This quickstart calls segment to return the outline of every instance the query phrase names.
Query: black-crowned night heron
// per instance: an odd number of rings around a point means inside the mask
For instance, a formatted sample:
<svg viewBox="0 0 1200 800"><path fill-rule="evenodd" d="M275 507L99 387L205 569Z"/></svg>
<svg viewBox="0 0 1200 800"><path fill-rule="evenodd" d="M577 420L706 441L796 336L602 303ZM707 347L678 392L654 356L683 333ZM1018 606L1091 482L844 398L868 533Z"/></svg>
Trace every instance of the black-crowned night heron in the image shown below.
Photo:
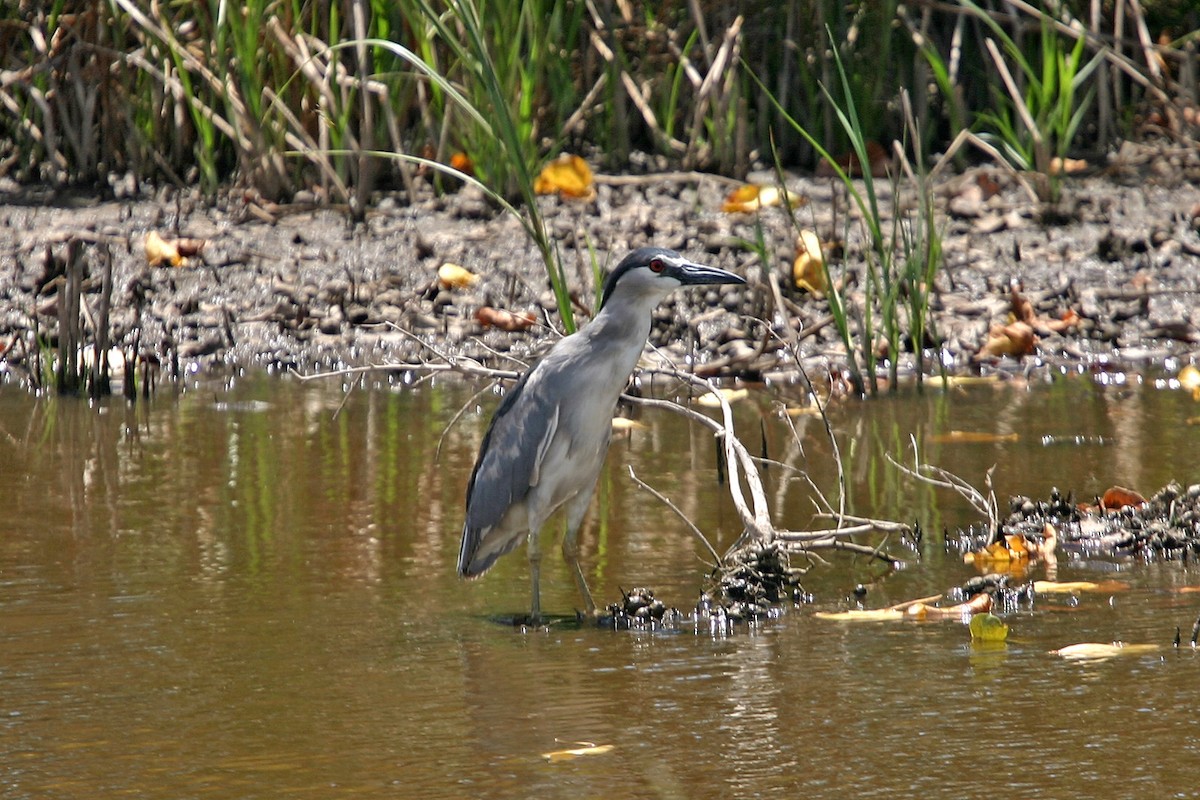
<svg viewBox="0 0 1200 800"><path fill-rule="evenodd" d="M614 409L643 351L650 332L652 311L672 290L685 285L746 283L741 277L727 271L690 262L674 251L647 246L625 256L605 281L599 312L587 326L560 341L518 381L498 407L483 441L467 490L467 509L458 563L459 575L476 578L527 537L532 587L531 620L540 618L538 534L544 523L558 508L566 506L567 529L562 544L563 557L571 565L589 614L595 608L577 559L577 536L608 450Z"/></svg>

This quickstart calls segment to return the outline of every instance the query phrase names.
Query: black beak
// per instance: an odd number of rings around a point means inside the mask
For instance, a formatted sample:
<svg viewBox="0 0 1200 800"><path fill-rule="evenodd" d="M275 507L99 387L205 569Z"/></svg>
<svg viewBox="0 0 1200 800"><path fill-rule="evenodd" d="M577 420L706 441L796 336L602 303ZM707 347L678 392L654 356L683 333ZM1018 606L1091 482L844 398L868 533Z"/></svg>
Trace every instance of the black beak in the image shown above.
<svg viewBox="0 0 1200 800"><path fill-rule="evenodd" d="M671 275L685 285L718 284L746 284L745 279L731 272L717 268L689 262L687 262L672 268Z"/></svg>

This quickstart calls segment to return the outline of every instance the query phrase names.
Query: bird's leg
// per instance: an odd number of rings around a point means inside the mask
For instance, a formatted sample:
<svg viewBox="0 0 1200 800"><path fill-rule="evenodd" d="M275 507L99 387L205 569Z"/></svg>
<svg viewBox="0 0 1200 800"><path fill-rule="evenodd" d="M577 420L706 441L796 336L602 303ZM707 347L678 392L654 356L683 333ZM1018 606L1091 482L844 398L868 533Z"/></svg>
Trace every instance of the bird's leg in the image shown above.
<svg viewBox="0 0 1200 800"><path fill-rule="evenodd" d="M529 531L527 548L532 588L532 595L530 617L530 623L537 624L540 620L540 597L539 586L541 555L539 544L539 529L535 527Z"/></svg>
<svg viewBox="0 0 1200 800"><path fill-rule="evenodd" d="M562 543L562 550L563 558L570 566L579 591L586 606L586 611L589 616L594 616L596 607L579 562L578 534L591 499L592 491L578 494L570 503L567 514L567 527Z"/></svg>

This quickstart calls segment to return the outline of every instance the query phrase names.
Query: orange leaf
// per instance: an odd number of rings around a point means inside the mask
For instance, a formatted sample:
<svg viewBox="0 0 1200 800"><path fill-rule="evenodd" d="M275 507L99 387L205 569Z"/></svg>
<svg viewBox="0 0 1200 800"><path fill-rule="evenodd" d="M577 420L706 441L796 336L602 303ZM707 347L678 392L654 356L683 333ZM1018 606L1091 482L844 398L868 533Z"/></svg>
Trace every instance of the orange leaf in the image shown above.
<svg viewBox="0 0 1200 800"><path fill-rule="evenodd" d="M484 327L494 327L507 332L521 331L530 328L536 321L536 315L532 312L516 313L501 309L485 306L476 310L475 319Z"/></svg>
<svg viewBox="0 0 1200 800"><path fill-rule="evenodd" d="M551 194L556 193L565 198L592 200L596 195L593 174L586 162L581 157L570 154L563 154L545 166L535 180L534 187L536 194Z"/></svg>
<svg viewBox="0 0 1200 800"><path fill-rule="evenodd" d="M474 170L473 163L468 155L463 152L457 152L452 155L450 162L451 167L467 175L474 175Z"/></svg>

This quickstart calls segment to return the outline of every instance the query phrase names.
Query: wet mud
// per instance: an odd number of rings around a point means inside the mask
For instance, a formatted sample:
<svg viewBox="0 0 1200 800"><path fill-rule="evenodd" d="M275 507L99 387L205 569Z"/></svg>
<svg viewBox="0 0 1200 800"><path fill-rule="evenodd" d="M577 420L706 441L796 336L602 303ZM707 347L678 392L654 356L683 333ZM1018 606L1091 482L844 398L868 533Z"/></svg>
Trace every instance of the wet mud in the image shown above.
<svg viewBox="0 0 1200 800"><path fill-rule="evenodd" d="M410 198L381 197L362 223L352 223L344 210L297 202L282 207L236 192L210 203L187 191L126 187L127 197L66 196L0 186L0 330L8 376L18 376L36 361L40 341L54 345L68 242L82 242L84 327L94 326L106 260L113 266L108 340L114 350L162 365L169 375L223 368L314 371L338 366L438 360L443 355L466 355L493 366L514 367L561 334L543 264L516 219L496 209L471 188ZM1016 178L991 167L975 168L938 184L938 213L945 262L936 279L931 307L935 358L953 372L1046 365L1063 369L1154 365L1193 353L1200 328L1200 153L1170 148L1119 154L1091 176L1064 178L1061 199L1052 206L1033 201ZM826 180L789 177L788 186L808 200L791 221L782 207L732 215L719 210L732 185L726 178L690 175L602 177L595 201L543 199L544 214L565 268L581 325L595 302L597 277L632 247L662 245L747 276L749 286L679 292L658 310L652 342L674 357L710 363L712 373L753 379L792 372L797 355L809 367L837 372L845 361L845 349L829 317L828 301L793 287L798 226L845 244L831 270L854 302L866 283L862 230L842 189ZM1038 319L1074 321L1037 330L1033 354L1021 358L980 356L990 328L1011 321L1014 286ZM178 266L149 264L143 243L150 233L200 244L200 250ZM883 187L883 216L910 219L914 197ZM480 278L471 286L448 286L438 280L439 266L457 264ZM505 331L480 309L509 312L535 324ZM898 353L902 374L913 367L912 352Z"/></svg>

